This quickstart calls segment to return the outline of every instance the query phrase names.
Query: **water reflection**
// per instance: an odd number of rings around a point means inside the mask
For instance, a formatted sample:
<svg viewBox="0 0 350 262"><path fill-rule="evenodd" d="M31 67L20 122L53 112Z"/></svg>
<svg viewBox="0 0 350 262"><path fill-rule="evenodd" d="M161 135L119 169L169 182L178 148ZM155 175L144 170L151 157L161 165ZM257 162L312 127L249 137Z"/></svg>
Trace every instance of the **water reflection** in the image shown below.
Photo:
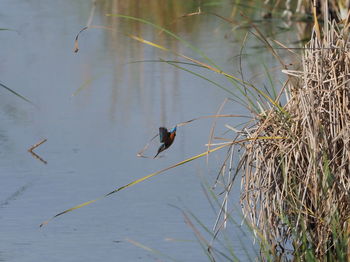
<svg viewBox="0 0 350 262"><path fill-rule="evenodd" d="M123 112L122 118L126 122L128 118L129 107L136 102L143 108L149 117L160 115L162 124L168 124L168 118L165 113L169 110L169 106L179 94L179 72L172 70L171 75L164 64L156 63L141 63L145 60L154 60L160 57L164 59L173 59L173 56L139 43L129 38L126 34L138 35L164 46L176 52L180 52L179 42L171 38L160 30L144 24L126 19L113 17L106 17L105 14L123 14L148 20L177 34L188 36L195 40L199 30L201 19L194 19L189 23L185 22L182 16L192 12L198 8L200 2L194 1L170 1L166 4L162 1L96 1L97 12L93 14L92 27L102 25L106 31L103 35L107 47L105 52L111 62L108 74L111 79L110 107L109 114L111 119L116 119L116 112ZM96 78L101 77L98 68L94 67L84 74L90 78L91 73L96 74ZM153 101L152 97L160 97L157 110L148 102ZM170 111L181 111L181 104L172 104ZM146 123L152 123L152 130L157 124L155 119L148 118ZM145 90L145 86L150 84L154 86L149 90ZM88 35L97 34L93 29ZM83 41L89 41L86 37ZM118 104L123 110L119 109ZM137 63L129 64L136 61Z"/></svg>

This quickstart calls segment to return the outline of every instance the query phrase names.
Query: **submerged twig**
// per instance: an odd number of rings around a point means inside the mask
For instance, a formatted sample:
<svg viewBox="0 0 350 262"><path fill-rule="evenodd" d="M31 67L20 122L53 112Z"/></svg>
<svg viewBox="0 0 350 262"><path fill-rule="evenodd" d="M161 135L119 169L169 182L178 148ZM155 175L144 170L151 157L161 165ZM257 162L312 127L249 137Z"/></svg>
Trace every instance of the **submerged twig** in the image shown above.
<svg viewBox="0 0 350 262"><path fill-rule="evenodd" d="M88 20L86 26L80 30L78 34L76 36L74 44L74 52L77 53L79 51L78 40L80 33L81 33L90 27L93 20L94 15L96 7L96 4L97 0L92 0L92 6Z"/></svg>
<svg viewBox="0 0 350 262"><path fill-rule="evenodd" d="M41 145L47 141L47 139L42 139L41 141L35 144L28 149L29 152L33 152L33 150Z"/></svg>
<svg viewBox="0 0 350 262"><path fill-rule="evenodd" d="M37 154L33 151L35 149L47 141L47 139L42 139L41 141L35 144L28 149L28 152L31 153L32 156L42 162L42 163L47 164L47 161L42 158Z"/></svg>
<svg viewBox="0 0 350 262"><path fill-rule="evenodd" d="M37 154L33 151L29 151L33 157L37 159L42 162L42 163L47 164L48 162L42 158Z"/></svg>

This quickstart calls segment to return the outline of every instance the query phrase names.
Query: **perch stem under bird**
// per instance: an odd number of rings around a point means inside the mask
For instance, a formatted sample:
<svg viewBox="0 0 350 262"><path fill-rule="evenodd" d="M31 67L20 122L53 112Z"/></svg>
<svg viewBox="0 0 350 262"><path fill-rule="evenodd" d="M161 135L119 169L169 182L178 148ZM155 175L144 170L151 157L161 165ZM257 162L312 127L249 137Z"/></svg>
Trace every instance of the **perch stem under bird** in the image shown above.
<svg viewBox="0 0 350 262"><path fill-rule="evenodd" d="M157 153L154 158L155 158L159 155L158 154L170 147L174 140L176 135L176 130L177 126L176 126L168 132L167 128L163 127L161 127L159 128L159 132L160 142L163 143L159 148Z"/></svg>

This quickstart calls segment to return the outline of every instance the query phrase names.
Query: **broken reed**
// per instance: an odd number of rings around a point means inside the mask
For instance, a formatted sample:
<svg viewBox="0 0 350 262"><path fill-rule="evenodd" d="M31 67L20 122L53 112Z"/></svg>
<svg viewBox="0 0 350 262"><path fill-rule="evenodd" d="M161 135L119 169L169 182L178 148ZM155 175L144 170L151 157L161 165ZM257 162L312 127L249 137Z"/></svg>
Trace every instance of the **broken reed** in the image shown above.
<svg viewBox="0 0 350 262"><path fill-rule="evenodd" d="M349 244L350 224L350 57L347 25L340 30L335 23L324 25L322 39L314 33L304 52L300 71L285 70L290 77L286 86L287 104L282 108L270 109L259 115L256 125L245 131L245 137L285 137L285 140L257 140L245 145L245 152L241 163L243 163L242 192L241 198L244 214L265 243L269 246L268 251L274 255L286 255L285 259L291 255L296 259L326 259L340 261L345 261L350 248Z"/></svg>

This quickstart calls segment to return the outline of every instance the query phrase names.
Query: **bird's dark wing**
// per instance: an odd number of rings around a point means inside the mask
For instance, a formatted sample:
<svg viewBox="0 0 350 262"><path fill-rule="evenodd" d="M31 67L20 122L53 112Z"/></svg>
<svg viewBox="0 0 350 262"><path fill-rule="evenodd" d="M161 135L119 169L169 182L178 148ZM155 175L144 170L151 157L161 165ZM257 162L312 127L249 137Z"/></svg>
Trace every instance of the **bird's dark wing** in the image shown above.
<svg viewBox="0 0 350 262"><path fill-rule="evenodd" d="M164 142L167 138L169 136L167 128L163 127L161 127L159 128L159 132L160 142L163 143L164 143Z"/></svg>

